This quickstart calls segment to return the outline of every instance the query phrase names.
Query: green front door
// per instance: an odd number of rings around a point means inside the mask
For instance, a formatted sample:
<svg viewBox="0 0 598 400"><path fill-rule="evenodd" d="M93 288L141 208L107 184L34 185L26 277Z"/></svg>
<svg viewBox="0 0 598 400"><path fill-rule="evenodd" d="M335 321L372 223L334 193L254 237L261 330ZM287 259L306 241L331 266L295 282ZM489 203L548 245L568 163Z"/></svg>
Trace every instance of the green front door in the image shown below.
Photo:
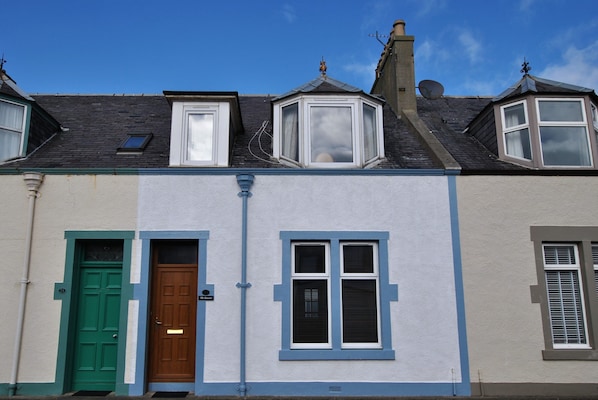
<svg viewBox="0 0 598 400"><path fill-rule="evenodd" d="M76 309L76 320L74 324L74 333L72 361L71 390L75 391L82 390L108 390L112 392L115 388L120 312L120 304L122 273L122 258L116 250L116 257L113 251L99 259L95 250L115 247L122 249L122 241L89 241L82 246L81 259L79 266L78 292L75 305Z"/></svg>

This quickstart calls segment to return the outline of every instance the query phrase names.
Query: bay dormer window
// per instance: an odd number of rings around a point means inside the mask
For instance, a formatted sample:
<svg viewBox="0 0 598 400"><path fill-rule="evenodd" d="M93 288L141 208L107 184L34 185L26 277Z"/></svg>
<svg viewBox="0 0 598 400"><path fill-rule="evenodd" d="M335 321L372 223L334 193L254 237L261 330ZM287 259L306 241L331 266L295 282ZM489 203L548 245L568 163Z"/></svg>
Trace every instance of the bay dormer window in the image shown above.
<svg viewBox="0 0 598 400"><path fill-rule="evenodd" d="M584 104L583 99L537 99L538 120L542 157L544 166L571 166L588 167L592 166L592 160L590 148L590 141L588 135L588 125L584 110Z"/></svg>
<svg viewBox="0 0 598 400"><path fill-rule="evenodd" d="M0 162L8 160L22 155L25 140L24 140L27 117L26 116L27 107L18 103L0 99Z"/></svg>
<svg viewBox="0 0 598 400"><path fill-rule="evenodd" d="M531 161L532 157L527 108L524 100L519 102L501 107L501 112L505 145L505 151L507 155L518 158Z"/></svg>
<svg viewBox="0 0 598 400"><path fill-rule="evenodd" d="M527 166L539 168L594 168L594 161L598 136L589 132L597 132L596 123L588 120L598 118L594 115L588 118L589 113L596 113L594 106L585 108L589 103L583 98L566 98L530 96L521 100L500 105L500 121L502 129L502 141L499 141L499 151L505 158Z"/></svg>
<svg viewBox="0 0 598 400"><path fill-rule="evenodd" d="M273 156L283 162L294 166L318 168L346 168L371 166L383 157L382 105L363 96L347 95L302 95L274 105L274 141Z"/></svg>

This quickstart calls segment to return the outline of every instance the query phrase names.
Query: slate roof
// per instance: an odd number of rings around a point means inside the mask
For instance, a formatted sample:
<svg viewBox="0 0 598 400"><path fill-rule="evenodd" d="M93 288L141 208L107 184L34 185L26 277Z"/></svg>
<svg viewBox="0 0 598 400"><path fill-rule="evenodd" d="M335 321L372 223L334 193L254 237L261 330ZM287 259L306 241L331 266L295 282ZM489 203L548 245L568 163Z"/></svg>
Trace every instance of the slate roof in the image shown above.
<svg viewBox="0 0 598 400"><path fill-rule="evenodd" d="M30 99L45 110L59 122L63 129L35 151L23 159L10 161L0 164L0 169L24 170L28 168L93 169L122 169L169 168L171 108L165 95L32 95ZM496 100L489 97L457 97L445 96L435 100L417 97L418 114L433 134L461 166L463 173L519 173L530 169L501 160L466 130L471 122ZM383 100L326 76L321 76L279 97L264 95L238 95L243 131L234 138L230 163L230 168L292 168L272 159L272 102L300 93L348 93L366 95L383 103ZM383 116L386 158L373 169L438 169L442 168L403 119L397 116L389 106L384 103ZM150 133L154 135L142 154L117 154L117 149L129 135ZM532 90L531 78L536 90L556 90L552 82L528 76L502 94L503 98L520 95L522 88ZM3 86L6 95L22 96L11 88ZM579 90L563 84L559 90Z"/></svg>
<svg viewBox="0 0 598 400"><path fill-rule="evenodd" d="M439 99L433 100L418 97L417 102L419 116L424 121L431 131L461 166L463 171L523 171L528 169L511 163L499 160L497 156L480 143L477 139L466 132L466 128L473 119L490 104L492 99L488 97L456 97L444 96Z"/></svg>
<svg viewBox="0 0 598 400"><path fill-rule="evenodd" d="M23 160L10 161L0 166L4 169L49 168L81 169L168 168L171 121L171 109L164 95L33 95L34 100L54 117L64 128L55 137ZM272 96L255 96L239 95L244 132L236 137L232 148L231 168L291 168L271 159L272 149ZM395 169L400 168L431 169L442 168L429 154L405 124L388 106L384 106L385 145L387 158L374 168L381 169ZM131 134L152 133L153 137L142 154L117 154L117 147Z"/></svg>

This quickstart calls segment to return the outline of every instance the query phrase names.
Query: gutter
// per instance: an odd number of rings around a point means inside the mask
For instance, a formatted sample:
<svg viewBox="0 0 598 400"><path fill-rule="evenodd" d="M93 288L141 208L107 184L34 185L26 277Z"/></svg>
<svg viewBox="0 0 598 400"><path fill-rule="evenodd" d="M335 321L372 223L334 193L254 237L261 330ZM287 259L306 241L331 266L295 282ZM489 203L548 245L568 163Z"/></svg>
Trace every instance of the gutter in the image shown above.
<svg viewBox="0 0 598 400"><path fill-rule="evenodd" d="M23 333L26 300L29 281L30 264L35 206L36 200L39 196L39 189L43 180L43 175L36 172L28 172L23 174L23 177L28 189L28 218L25 242L25 253L23 267L22 278L20 282L21 286L18 310L18 317L17 321L11 375L8 387L8 392L9 396L14 396L17 391L17 381Z"/></svg>
<svg viewBox="0 0 598 400"><path fill-rule="evenodd" d="M238 389L242 397L245 397L247 392L246 377L246 295L247 289L251 287L251 284L247 282L247 219L248 199L253 194L249 191L254 181L254 175L248 174L240 174L236 176L237 182L242 191L237 194L242 198L242 254L241 277L241 282L236 283L236 287L241 289L241 309L240 332L240 380Z"/></svg>

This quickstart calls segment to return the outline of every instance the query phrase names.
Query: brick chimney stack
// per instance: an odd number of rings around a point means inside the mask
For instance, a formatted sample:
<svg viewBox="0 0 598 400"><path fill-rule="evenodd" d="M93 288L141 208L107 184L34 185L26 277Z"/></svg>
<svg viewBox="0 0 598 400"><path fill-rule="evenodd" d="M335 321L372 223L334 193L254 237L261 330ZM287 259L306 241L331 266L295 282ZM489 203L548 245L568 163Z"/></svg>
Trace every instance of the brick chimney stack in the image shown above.
<svg viewBox="0 0 598 400"><path fill-rule="evenodd" d="M383 95L395 112L400 115L403 110L417 110L416 99L416 89L414 67L414 36L409 36L405 34L405 21L401 20L396 20L393 25L393 30L391 31L389 39L382 53L376 69L376 78L371 91L372 94L376 94Z"/></svg>

